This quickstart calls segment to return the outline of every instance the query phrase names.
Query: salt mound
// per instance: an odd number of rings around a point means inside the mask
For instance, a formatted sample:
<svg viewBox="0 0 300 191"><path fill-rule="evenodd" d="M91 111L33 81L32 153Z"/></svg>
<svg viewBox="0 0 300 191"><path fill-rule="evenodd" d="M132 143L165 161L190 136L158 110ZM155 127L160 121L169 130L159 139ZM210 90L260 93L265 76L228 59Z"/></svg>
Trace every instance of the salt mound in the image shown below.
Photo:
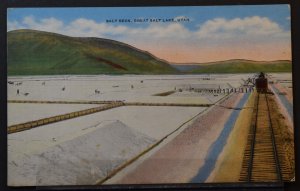
<svg viewBox="0 0 300 191"><path fill-rule="evenodd" d="M127 126L120 121L116 121L96 130L71 140L62 143L50 148L39 154L21 159L23 160L16 163L23 163L16 166L13 165L9 168L13 168L11 176L14 176L14 180L21 181L19 184L23 184L25 182L37 185L91 185L104 178L117 167L137 155L155 142L156 140L133 129Z"/></svg>

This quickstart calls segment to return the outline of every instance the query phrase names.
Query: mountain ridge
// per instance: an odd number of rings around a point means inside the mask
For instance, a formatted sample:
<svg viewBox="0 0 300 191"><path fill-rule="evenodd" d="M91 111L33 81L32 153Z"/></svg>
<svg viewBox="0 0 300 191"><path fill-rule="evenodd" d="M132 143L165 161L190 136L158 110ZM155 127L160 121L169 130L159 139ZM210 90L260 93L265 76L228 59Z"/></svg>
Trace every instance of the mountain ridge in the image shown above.
<svg viewBox="0 0 300 191"><path fill-rule="evenodd" d="M181 74L214 73L248 73L264 71L265 72L290 72L292 64L290 60L259 61L242 59L233 59L220 61L199 63L172 63L159 58L147 51L135 47L126 43L104 38L88 37L72 37L55 33L26 29L20 29L7 32L7 67L8 75L45 75L68 74L163 74Z"/></svg>
<svg viewBox="0 0 300 191"><path fill-rule="evenodd" d="M202 65L219 64L229 62L244 62L261 63L267 63L269 64L277 62L291 62L291 60L280 59L278 60L257 60L243 59L239 58L237 59L233 59L221 60L205 62L196 62L180 63L175 63L173 62L169 64L176 65Z"/></svg>
<svg viewBox="0 0 300 191"><path fill-rule="evenodd" d="M268 72L291 72L292 70L292 62L288 60L263 61L258 61L239 59L231 59L233 60L220 61L205 63L198 64L180 65L174 65L172 66L179 70L186 73L245 73Z"/></svg>
<svg viewBox="0 0 300 191"><path fill-rule="evenodd" d="M125 43L113 40L91 37L71 37L59 34L33 30L23 29L8 32L8 74L58 74L144 74L158 74L162 73L173 74L179 72L167 62L154 56L146 51L141 50Z"/></svg>

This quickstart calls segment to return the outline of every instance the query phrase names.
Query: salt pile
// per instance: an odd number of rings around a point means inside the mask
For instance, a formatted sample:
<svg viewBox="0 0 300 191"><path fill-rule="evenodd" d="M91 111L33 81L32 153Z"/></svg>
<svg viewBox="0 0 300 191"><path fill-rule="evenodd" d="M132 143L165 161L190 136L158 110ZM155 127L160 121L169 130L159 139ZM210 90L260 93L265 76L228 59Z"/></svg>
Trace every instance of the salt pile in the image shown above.
<svg viewBox="0 0 300 191"><path fill-rule="evenodd" d="M8 165L9 171L8 175L9 185L91 185L104 178L117 167L138 154L153 144L156 140L145 135L127 126L118 120L103 127L71 140L66 141L37 154L30 155L26 155L14 161L9 161Z"/></svg>

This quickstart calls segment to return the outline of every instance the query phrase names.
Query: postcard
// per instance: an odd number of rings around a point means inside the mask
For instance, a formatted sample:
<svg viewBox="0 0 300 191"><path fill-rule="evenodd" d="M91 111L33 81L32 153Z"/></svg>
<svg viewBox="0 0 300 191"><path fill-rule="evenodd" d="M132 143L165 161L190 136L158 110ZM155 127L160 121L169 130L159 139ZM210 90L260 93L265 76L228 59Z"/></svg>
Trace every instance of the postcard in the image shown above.
<svg viewBox="0 0 300 191"><path fill-rule="evenodd" d="M8 186L107 185L190 183L286 182L295 181L294 139L290 7L286 4L263 5L127 7L64 7L7 8L7 104Z"/></svg>

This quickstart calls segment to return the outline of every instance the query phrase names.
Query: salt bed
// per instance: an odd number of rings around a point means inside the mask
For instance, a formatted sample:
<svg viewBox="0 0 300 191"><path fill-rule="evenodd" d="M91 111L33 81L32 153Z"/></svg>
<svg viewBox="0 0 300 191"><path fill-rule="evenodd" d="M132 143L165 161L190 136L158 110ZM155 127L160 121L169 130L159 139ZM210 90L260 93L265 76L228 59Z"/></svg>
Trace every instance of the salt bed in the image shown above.
<svg viewBox="0 0 300 191"><path fill-rule="evenodd" d="M157 150L151 155L147 157L142 157L136 162L131 165L106 182L104 184L135 184L168 183L180 183L189 182L197 173L199 169L204 163L211 144L216 141L223 129L223 126L230 115L232 111L222 107L213 107L203 114L197 117L182 131L175 137ZM240 98L242 94L233 94L230 98L221 103L222 105L229 106L233 106Z"/></svg>
<svg viewBox="0 0 300 191"><path fill-rule="evenodd" d="M195 100L200 97L206 99L206 101L205 103L213 104L215 103L227 95L227 94L220 93L222 94L203 92L197 92L184 91L180 92L176 92L168 96L169 98L174 97L179 97L183 98L187 100Z"/></svg>
<svg viewBox="0 0 300 191"><path fill-rule="evenodd" d="M272 89L279 101L285 109L288 115L287 117L288 117L290 122L293 123L293 95L292 88L288 88L293 86L292 77L292 73L270 73L270 79L274 81L276 83L269 86ZM286 95L280 94L282 93L286 93Z"/></svg>
<svg viewBox="0 0 300 191"><path fill-rule="evenodd" d="M58 151L61 145L70 142L76 145L82 142L80 137L87 136L98 129L106 128L109 124L117 122L122 124L132 131L141 134L151 140L159 140L167 134L173 131L185 122L205 109L196 107L161 107L127 106L109 110L56 123L43 126L26 131L21 132L8 135L8 176L10 185L35 185L37 173L37 161L41 161L38 156L44 153L52 153L53 149ZM122 142L118 144L118 136L111 136L111 134L106 134L107 138L112 142L103 142L99 148L108 150L118 148L120 153L123 149ZM66 170L63 171L67 173L55 171L57 177L71 177L66 179L66 184L74 183L74 172ZM98 164L97 162L93 163L94 158L92 153L94 153L93 146L89 145L83 147L86 151L85 155L91 157L83 160L90 164ZM121 163L119 160L114 160L114 157L109 157L109 162L104 164L103 169L112 168ZM71 154L78 156L76 150L68 151L64 150L65 155L60 154L60 157L67 158L72 163L73 159L77 161ZM87 170L83 170L82 179L78 177L76 181L82 183L88 175ZM95 168L89 168L97 179L102 174ZM128 159L147 147L142 144ZM47 184L50 183L43 179L39 184ZM42 177L44 172L40 171L38 175ZM131 147L129 143L125 146ZM71 165L70 168L74 169L74 166ZM87 179L95 180L91 177ZM55 184L56 180L51 180ZM114 141L117 137L116 143ZM91 153L89 156L87 153Z"/></svg>
<svg viewBox="0 0 300 191"><path fill-rule="evenodd" d="M24 77L9 77L7 81L20 82L23 84L19 86L8 84L8 99L27 100L96 100L113 100L140 101L137 99L151 99L154 103L159 98L153 98L153 95L159 93L173 90L177 87L182 87L192 85L204 84L217 86L219 85L229 87L238 87L243 83L242 79L246 79L249 74L238 75L234 75L214 75L212 80L202 80L206 75L170 75L148 76L143 75L139 76L132 76L128 75L120 76L108 76L104 75L94 76L40 76L34 77L30 76ZM96 89L100 91L100 94L95 94ZM204 95L201 101L201 103L206 100ZM17 95L17 90L19 90L19 95ZM44 81L46 85L42 85Z"/></svg>
<svg viewBox="0 0 300 191"><path fill-rule="evenodd" d="M292 80L292 74L291 72L289 73L268 73L268 74L272 79L279 80Z"/></svg>
<svg viewBox="0 0 300 191"><path fill-rule="evenodd" d="M21 103L8 103L7 108L8 122L8 126L15 124L17 124L40 119L53 116L82 110L97 107L101 106L100 105L92 104L41 104Z"/></svg>

